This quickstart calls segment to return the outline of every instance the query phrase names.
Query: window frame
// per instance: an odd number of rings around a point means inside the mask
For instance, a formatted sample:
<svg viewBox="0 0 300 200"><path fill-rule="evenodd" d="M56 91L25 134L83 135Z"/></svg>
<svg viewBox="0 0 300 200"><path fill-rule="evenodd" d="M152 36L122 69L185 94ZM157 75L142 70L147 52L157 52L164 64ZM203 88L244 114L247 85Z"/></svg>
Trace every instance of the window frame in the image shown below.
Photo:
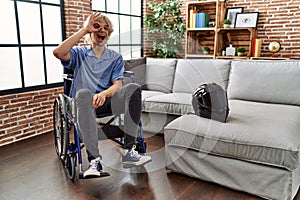
<svg viewBox="0 0 300 200"><path fill-rule="evenodd" d="M61 36L62 40L66 39L65 17L64 12L64 0L59 0L59 4L57 3L53 3L45 2L41 0L31 1L33 0L9 0L13 1L15 18L16 24L17 39L17 43L13 44L0 44L0 48L18 48L19 62L21 83L21 87L14 88L8 89L0 90L0 96L10 94L26 92L31 91L51 88L56 87L63 86L63 77L60 82L54 83L48 83L47 67L46 58L46 47L55 47L59 45L59 43L55 44L49 44L45 42L45 30L43 22L44 18L42 7L43 5L59 7L60 9L61 31L62 29ZM41 34L42 40L40 44L22 44L21 41L20 24L20 20L18 10L18 2L29 3L34 4L38 4L39 8L40 24ZM42 47L42 53L43 57L41 58L43 63L44 77L44 84L29 86L25 86L24 64L23 62L24 60L22 50L25 47Z"/></svg>

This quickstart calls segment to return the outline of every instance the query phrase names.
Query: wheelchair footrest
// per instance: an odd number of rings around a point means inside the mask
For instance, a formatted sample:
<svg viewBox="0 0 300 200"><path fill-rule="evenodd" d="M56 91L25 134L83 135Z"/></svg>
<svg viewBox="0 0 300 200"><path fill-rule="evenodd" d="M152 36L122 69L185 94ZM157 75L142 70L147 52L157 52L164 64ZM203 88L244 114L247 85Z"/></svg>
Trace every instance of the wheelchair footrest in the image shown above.
<svg viewBox="0 0 300 200"><path fill-rule="evenodd" d="M85 177L82 175L79 176L80 179L87 179L100 178L109 176L111 175L107 172L102 172L101 171L100 176L94 175L87 176Z"/></svg>

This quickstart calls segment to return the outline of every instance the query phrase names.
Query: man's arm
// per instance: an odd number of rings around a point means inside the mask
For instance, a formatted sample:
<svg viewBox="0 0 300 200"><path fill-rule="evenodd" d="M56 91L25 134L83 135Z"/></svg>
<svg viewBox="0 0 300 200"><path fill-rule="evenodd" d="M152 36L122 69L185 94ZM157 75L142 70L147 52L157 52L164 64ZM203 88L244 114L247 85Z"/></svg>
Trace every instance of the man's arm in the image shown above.
<svg viewBox="0 0 300 200"><path fill-rule="evenodd" d="M74 34L61 43L53 52L54 56L56 57L62 61L69 61L70 59L70 51L73 46L78 43L81 38L85 35L92 32L98 31L99 28L94 28L93 23L94 25L94 20L102 13L96 12L98 13L92 13L89 17L89 21L86 26L82 28Z"/></svg>
<svg viewBox="0 0 300 200"><path fill-rule="evenodd" d="M70 37L61 43L53 52L54 56L62 61L69 61L70 59L70 51L73 46L86 34L87 34L86 30L83 28L81 29Z"/></svg>
<svg viewBox="0 0 300 200"><path fill-rule="evenodd" d="M106 90L103 91L99 93L94 95L93 100L93 105L96 109L97 108L103 105L106 100L107 97L112 97L116 92L122 88L122 80L120 79L114 81L112 86L111 86Z"/></svg>

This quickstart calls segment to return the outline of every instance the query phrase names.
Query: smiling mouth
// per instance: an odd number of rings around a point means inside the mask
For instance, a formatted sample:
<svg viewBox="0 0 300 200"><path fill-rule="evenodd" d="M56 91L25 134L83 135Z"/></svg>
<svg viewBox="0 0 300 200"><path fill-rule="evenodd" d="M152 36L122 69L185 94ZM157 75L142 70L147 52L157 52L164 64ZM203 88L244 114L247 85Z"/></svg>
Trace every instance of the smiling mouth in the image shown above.
<svg viewBox="0 0 300 200"><path fill-rule="evenodd" d="M105 35L97 35L98 38L102 40L104 40L105 39Z"/></svg>

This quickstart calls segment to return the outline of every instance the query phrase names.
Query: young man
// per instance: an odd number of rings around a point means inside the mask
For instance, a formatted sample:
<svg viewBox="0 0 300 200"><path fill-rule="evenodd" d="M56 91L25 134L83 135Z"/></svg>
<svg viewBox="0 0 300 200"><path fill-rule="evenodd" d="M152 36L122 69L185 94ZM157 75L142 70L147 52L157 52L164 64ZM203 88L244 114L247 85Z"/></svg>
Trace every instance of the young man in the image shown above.
<svg viewBox="0 0 300 200"><path fill-rule="evenodd" d="M81 138L86 147L90 164L88 169L84 173L84 177L91 176L99 176L102 169L101 161L102 159L98 147L98 127L95 116L108 113L124 113L125 150L122 160L124 167L139 166L151 161L151 157L139 155L135 150L135 144L138 131L138 125L141 115L141 90L140 86L134 83L128 84L122 87L122 82L124 70L124 62L122 56L118 53L112 50L106 48L106 44L113 30L111 21L105 16L100 13L92 13L88 18L81 29L60 44L53 52L56 57L61 60L64 67L74 71L74 79L71 88L70 96L75 98L77 112L76 115ZM75 46L85 35L89 40L91 46Z"/></svg>

